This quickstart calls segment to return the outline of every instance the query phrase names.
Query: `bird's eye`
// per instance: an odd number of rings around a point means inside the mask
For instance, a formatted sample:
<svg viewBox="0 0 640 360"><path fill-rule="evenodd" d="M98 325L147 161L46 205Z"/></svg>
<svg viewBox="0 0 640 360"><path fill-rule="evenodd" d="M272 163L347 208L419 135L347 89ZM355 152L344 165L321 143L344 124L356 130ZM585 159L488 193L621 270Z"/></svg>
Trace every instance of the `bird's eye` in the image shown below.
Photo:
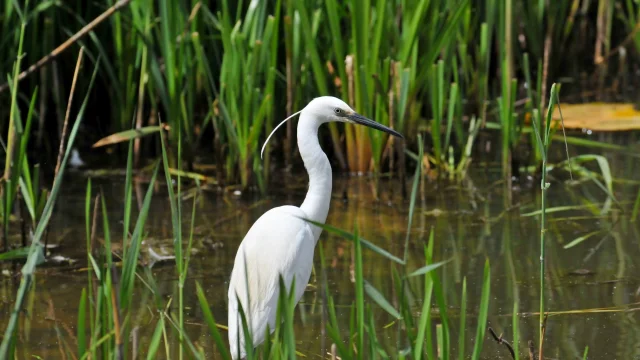
<svg viewBox="0 0 640 360"><path fill-rule="evenodd" d="M335 108L334 111L336 115L340 115L342 112L343 111L339 108Z"/></svg>

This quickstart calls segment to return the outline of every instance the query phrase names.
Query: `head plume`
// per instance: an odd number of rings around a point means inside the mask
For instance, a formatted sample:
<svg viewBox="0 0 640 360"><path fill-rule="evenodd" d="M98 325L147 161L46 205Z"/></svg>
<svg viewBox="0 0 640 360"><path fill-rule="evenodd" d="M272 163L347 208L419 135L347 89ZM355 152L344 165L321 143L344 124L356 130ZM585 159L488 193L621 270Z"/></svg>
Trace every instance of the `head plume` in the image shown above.
<svg viewBox="0 0 640 360"><path fill-rule="evenodd" d="M261 159L263 158L263 154L267 144L270 139L279 127L280 127L287 121L300 113L302 110L299 111L291 115L285 119L274 128L267 138L261 150Z"/></svg>

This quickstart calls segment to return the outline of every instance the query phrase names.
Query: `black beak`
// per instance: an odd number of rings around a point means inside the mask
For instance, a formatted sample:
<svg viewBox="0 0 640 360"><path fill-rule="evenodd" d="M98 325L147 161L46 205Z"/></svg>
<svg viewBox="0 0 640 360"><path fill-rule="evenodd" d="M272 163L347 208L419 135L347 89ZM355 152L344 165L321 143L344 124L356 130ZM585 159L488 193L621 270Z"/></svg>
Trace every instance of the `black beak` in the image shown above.
<svg viewBox="0 0 640 360"><path fill-rule="evenodd" d="M347 118L353 121L358 124L367 126L368 127L385 132L400 138L404 139L403 135L398 132L383 125L367 118L359 114L354 112L354 113L347 115Z"/></svg>

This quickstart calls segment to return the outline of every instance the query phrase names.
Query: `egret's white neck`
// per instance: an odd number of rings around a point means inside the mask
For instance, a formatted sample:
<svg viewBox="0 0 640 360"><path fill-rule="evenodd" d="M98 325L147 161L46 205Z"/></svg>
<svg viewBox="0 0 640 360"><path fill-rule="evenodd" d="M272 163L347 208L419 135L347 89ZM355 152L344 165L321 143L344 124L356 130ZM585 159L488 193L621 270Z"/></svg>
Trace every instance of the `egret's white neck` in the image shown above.
<svg viewBox="0 0 640 360"><path fill-rule="evenodd" d="M300 153L309 176L309 188L304 201L300 207L303 212L312 220L322 223L325 223L328 213L330 204L332 188L332 171L329 160L319 145L318 136L318 128L323 122L317 119L315 115L306 113L302 111L298 124L297 133L298 146ZM316 226L312 226L314 237L317 242L322 230Z"/></svg>

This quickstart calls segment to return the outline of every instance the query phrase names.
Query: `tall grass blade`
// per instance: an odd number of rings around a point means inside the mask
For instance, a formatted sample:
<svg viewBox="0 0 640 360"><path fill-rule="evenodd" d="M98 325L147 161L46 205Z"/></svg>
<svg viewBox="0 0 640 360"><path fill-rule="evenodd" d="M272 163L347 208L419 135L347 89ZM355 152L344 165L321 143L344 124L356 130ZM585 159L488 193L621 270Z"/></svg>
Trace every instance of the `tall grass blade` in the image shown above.
<svg viewBox="0 0 640 360"><path fill-rule="evenodd" d="M164 327L164 318L165 317L161 316L158 321L151 339L147 348L148 349L147 356L147 360L151 360L156 358L156 354L160 346L162 340L162 336Z"/></svg>
<svg viewBox="0 0 640 360"><path fill-rule="evenodd" d="M27 293L33 282L35 269L37 265L43 261L44 253L43 246L40 242L53 212L55 202L59 193L66 166L68 160L79 128L84 116L84 114L97 72L100 64L96 64L88 88L87 93L77 115L72 129L69 136L68 143L60 168L58 175L54 180L51 192L44 209L40 220L33 235L30 250L25 264L22 269L22 275L13 310L6 327L2 343L0 345L0 358L7 358L13 332L16 328L19 314L21 313L23 302Z"/></svg>
<svg viewBox="0 0 640 360"><path fill-rule="evenodd" d="M362 261L362 247L358 233L357 227L354 227L354 234L355 256L355 290L356 300L355 298L357 329L357 340L356 345L359 350L357 354L358 359L364 359L363 349L364 351L364 323L365 319L364 290L363 268Z"/></svg>
<svg viewBox="0 0 640 360"><path fill-rule="evenodd" d="M393 255L387 251L362 238L358 237L358 241L360 242L362 247L366 248L390 260L399 264L404 265L405 263L403 260ZM345 239L349 240L355 243L355 235L344 230L328 225L321 223L308 219L302 219L314 225L319 227L328 232L340 236Z"/></svg>
<svg viewBox="0 0 640 360"><path fill-rule="evenodd" d="M124 261L121 279L120 297L120 302L123 308L128 308L131 303L133 292L136 273L143 237L144 226L149 212L152 196L159 167L158 163L155 168L152 176L145 196L142 205L134 231L131 237L130 247L126 254Z"/></svg>
<svg viewBox="0 0 640 360"><path fill-rule="evenodd" d="M406 263L408 255L408 247L411 231L413 219L413 215L415 210L415 202L417 197L418 191L418 186L422 176L422 163L424 148L422 137L419 133L417 137L418 147L418 157L416 169L414 174L414 178L411 191L408 218L407 228L405 238L404 249L403 262Z"/></svg>
<svg viewBox="0 0 640 360"><path fill-rule="evenodd" d="M519 330L519 326L518 315L519 311L518 306L518 300L514 300L512 319L513 337L513 341L512 346L514 350L515 356L515 360L520 360L519 345L520 337Z"/></svg>
<svg viewBox="0 0 640 360"><path fill-rule="evenodd" d="M423 358L424 354L425 343L426 343L427 359L432 359L434 358L432 342L430 335L431 319L431 300L433 289L433 282L431 276L424 276L424 290L423 301L416 339L414 347L414 359L419 360ZM425 248L425 258L428 263L431 257L429 251ZM433 229L431 229L429 243L433 244L434 233Z"/></svg>
<svg viewBox="0 0 640 360"><path fill-rule="evenodd" d="M411 277L420 276L429 273L434 270L437 269L452 260L446 260L448 261L444 261L426 265L418 269L407 275L407 277Z"/></svg>
<svg viewBox="0 0 640 360"><path fill-rule="evenodd" d="M475 342L472 358L474 360L479 360L484 341L487 322L489 304L490 290L490 271L489 260L487 259L485 263L481 299L479 310L478 321L476 333Z"/></svg>
<svg viewBox="0 0 640 360"><path fill-rule="evenodd" d="M395 308L384 296L380 291L378 291L375 287L365 280L364 283L364 289L367 294L370 298L384 310L394 317L399 320L402 319L402 315Z"/></svg>
<svg viewBox="0 0 640 360"><path fill-rule="evenodd" d="M204 319L208 327L210 333L218 349L219 353L223 360L230 360L231 357L227 348L225 344L226 343L222 338L216 324L215 319L211 311L205 295L203 290L199 282L196 282L196 293L201 309L203 313Z"/></svg>
<svg viewBox="0 0 640 360"><path fill-rule="evenodd" d="M458 344L458 360L465 360L466 330L466 321L467 299L467 286L466 277L464 277L462 287L461 301L460 310L460 326Z"/></svg>

